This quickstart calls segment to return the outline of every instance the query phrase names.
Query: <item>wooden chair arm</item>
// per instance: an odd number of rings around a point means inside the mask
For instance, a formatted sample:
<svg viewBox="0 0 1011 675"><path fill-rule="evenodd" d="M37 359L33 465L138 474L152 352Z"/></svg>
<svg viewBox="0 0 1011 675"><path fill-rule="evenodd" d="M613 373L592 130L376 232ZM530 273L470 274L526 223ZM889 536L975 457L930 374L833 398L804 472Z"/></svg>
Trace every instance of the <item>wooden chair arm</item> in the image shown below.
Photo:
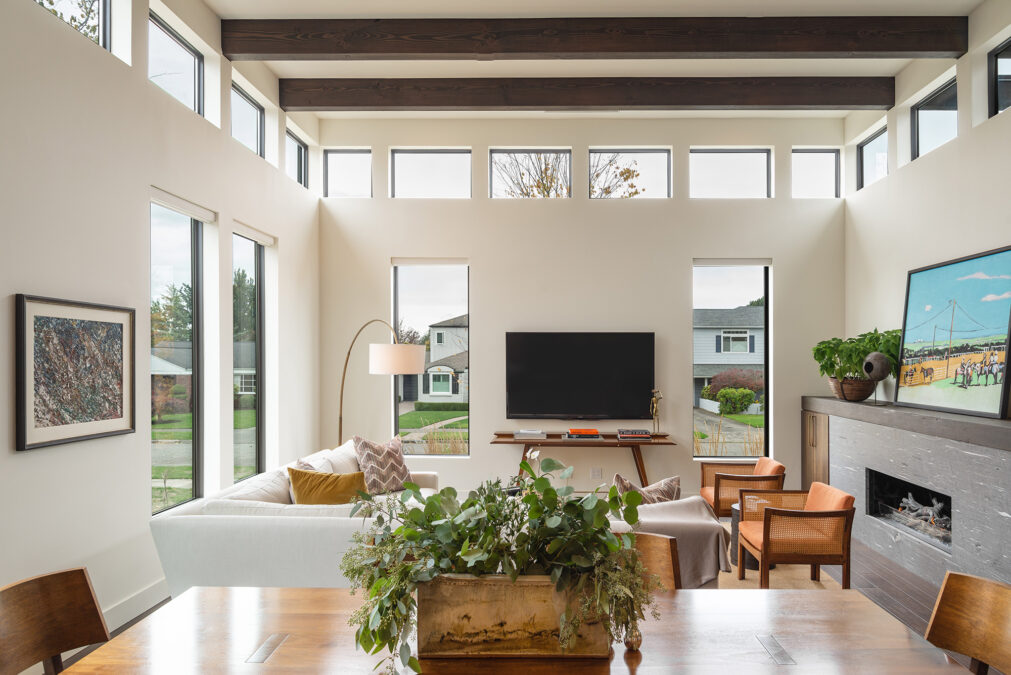
<svg viewBox="0 0 1011 675"><path fill-rule="evenodd" d="M756 461L752 462L700 462L701 476L701 487L714 487L714 477L718 473L741 475L749 475L753 472Z"/></svg>

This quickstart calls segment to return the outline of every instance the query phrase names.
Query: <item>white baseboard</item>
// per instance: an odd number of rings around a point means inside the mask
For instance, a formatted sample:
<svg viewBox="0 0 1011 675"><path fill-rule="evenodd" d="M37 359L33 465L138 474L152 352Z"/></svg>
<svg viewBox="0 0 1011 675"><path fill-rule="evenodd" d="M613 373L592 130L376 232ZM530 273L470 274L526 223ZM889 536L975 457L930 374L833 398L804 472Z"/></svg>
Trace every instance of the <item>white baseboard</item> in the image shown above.
<svg viewBox="0 0 1011 675"><path fill-rule="evenodd" d="M108 627L111 632L139 616L170 596L165 578L162 578L148 586L120 601L102 610Z"/></svg>

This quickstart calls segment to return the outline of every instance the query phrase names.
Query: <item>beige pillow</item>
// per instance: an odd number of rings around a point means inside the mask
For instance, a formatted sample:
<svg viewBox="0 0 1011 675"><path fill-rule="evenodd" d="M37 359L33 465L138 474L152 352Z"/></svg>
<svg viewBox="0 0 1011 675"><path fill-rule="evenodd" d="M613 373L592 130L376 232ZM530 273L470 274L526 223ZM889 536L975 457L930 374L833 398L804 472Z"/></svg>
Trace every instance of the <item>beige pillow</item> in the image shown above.
<svg viewBox="0 0 1011 675"><path fill-rule="evenodd" d="M287 504L292 503L289 492L289 483L287 475L280 470L273 470L249 478L242 482L236 490L225 495L225 499L269 502L280 504Z"/></svg>
<svg viewBox="0 0 1011 675"><path fill-rule="evenodd" d="M355 436L354 441L355 451L360 469L364 474L366 489L369 494L376 495L403 490L403 483L411 478L404 460L402 449L401 439L397 436L385 444L380 444Z"/></svg>
<svg viewBox="0 0 1011 675"><path fill-rule="evenodd" d="M353 439L351 439L342 445L331 450L326 451L324 454L331 464L333 473L343 474L357 472L361 470L359 466L355 451L355 447Z"/></svg>
<svg viewBox="0 0 1011 675"><path fill-rule="evenodd" d="M635 491L642 494L642 504L650 504L678 500L680 496L680 477L676 476L664 479L643 488L638 488L619 474L614 474L613 484L618 488L619 493L624 494L629 491Z"/></svg>

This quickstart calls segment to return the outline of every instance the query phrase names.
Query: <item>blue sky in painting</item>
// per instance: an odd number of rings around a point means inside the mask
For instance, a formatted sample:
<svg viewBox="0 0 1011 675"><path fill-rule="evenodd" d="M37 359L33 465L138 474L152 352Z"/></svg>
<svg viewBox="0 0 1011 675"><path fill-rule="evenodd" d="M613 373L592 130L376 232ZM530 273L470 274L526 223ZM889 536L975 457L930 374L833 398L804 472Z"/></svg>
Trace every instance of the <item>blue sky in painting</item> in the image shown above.
<svg viewBox="0 0 1011 675"><path fill-rule="evenodd" d="M959 339L1006 334L1011 310L1011 250L913 274L910 281L906 326L906 343L932 340L936 331L937 337L947 339L952 321L952 302L956 303L953 337Z"/></svg>

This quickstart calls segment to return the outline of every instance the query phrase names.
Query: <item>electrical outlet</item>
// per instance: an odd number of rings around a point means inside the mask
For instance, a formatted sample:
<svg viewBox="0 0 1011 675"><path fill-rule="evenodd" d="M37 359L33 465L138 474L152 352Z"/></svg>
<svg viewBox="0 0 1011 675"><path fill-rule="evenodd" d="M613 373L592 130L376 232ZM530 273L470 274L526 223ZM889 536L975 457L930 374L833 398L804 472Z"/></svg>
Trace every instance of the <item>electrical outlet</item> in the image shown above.
<svg viewBox="0 0 1011 675"><path fill-rule="evenodd" d="M602 479L602 467L592 467L590 471L590 479Z"/></svg>

